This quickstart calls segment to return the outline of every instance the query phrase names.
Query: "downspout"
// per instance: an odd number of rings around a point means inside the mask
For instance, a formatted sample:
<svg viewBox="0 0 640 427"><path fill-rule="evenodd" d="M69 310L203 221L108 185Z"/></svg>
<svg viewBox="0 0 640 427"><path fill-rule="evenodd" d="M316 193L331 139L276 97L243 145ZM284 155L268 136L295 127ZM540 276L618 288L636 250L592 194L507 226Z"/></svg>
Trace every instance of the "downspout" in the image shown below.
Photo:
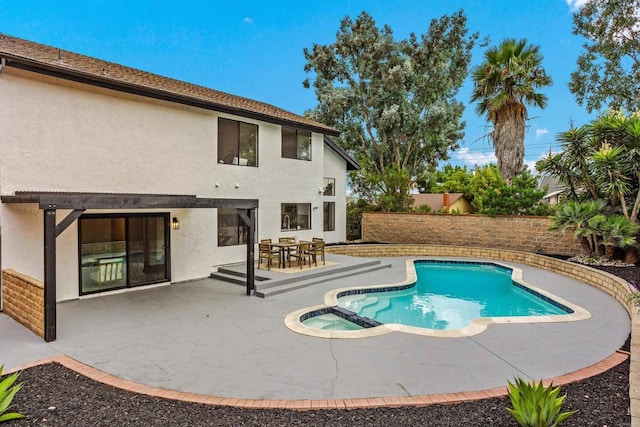
<svg viewBox="0 0 640 427"><path fill-rule="evenodd" d="M3 58L0 58L0 74L1 74L3 70L6 65L6 60L3 56Z"/></svg>

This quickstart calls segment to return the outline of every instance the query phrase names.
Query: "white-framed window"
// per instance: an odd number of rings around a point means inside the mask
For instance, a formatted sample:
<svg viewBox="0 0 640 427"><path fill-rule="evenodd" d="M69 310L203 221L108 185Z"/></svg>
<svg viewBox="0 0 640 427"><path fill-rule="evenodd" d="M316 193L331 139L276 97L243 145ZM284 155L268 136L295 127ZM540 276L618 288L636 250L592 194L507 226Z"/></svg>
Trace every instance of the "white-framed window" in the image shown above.
<svg viewBox="0 0 640 427"><path fill-rule="evenodd" d="M218 163L223 164L230 164L244 166L258 166L258 126L256 125L223 118L218 118Z"/></svg>
<svg viewBox="0 0 640 427"><path fill-rule="evenodd" d="M282 157L301 160L311 161L311 132L286 127L282 127Z"/></svg>
<svg viewBox="0 0 640 427"><path fill-rule="evenodd" d="M306 230L311 229L311 204L307 203L281 203L281 231L292 230Z"/></svg>

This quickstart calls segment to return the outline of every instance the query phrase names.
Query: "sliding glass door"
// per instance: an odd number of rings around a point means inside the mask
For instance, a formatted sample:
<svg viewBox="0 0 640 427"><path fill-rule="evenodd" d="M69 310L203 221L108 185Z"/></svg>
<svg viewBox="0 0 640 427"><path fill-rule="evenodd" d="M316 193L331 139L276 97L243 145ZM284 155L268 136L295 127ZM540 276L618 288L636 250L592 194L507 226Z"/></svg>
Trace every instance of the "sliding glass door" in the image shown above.
<svg viewBox="0 0 640 427"><path fill-rule="evenodd" d="M170 279L169 262L169 214L157 214L83 215L79 220L79 242L80 295L166 281Z"/></svg>

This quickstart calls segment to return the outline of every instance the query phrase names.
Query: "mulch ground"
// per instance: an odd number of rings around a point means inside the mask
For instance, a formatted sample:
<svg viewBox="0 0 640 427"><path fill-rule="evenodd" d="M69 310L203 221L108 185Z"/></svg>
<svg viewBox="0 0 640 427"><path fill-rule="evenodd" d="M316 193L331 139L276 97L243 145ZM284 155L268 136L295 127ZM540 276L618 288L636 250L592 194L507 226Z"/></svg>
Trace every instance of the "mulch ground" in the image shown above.
<svg viewBox="0 0 640 427"><path fill-rule="evenodd" d="M23 389L16 395L12 409L27 415L26 419L8 422L6 426L229 426L477 426L512 426L517 424L504 409L510 406L509 398L495 398L455 404L420 407L382 408L369 409L296 411L286 410L257 410L189 403L147 396L118 389L86 378L58 364L48 364L27 369L21 373L20 381L24 383ZM568 394L563 410L578 410L577 414L567 420L562 426L598 426L619 427L630 426L629 403L629 360L600 375L562 387L562 392ZM640 279L640 267L603 267L602 269L638 283ZM623 348L629 349L628 340Z"/></svg>

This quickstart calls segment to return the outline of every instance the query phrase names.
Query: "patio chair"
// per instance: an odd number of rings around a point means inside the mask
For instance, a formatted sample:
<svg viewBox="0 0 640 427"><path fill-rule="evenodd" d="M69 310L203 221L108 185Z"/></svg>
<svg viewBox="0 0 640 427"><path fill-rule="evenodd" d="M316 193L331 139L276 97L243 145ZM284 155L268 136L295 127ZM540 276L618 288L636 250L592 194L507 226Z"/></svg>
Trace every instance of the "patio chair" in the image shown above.
<svg viewBox="0 0 640 427"><path fill-rule="evenodd" d="M286 252L286 259L288 262L289 268L291 265L291 261L290 256L291 254L296 252L297 248L298 247L288 247L283 249L284 252ZM279 242L293 243L295 242L295 238L291 236L286 236L284 237L279 237Z"/></svg>
<svg viewBox="0 0 640 427"><path fill-rule="evenodd" d="M259 243L259 258L258 267L259 269L263 259L265 259L267 263L267 268L269 271L271 266L273 258L280 262L280 251L273 251L273 249L269 243Z"/></svg>
<svg viewBox="0 0 640 427"><path fill-rule="evenodd" d="M321 255L323 265L326 265L325 260L325 243L323 239L319 238L313 238L312 245L310 250L310 254L312 255L314 262L317 267L317 257Z"/></svg>
<svg viewBox="0 0 640 427"><path fill-rule="evenodd" d="M104 258L98 260L98 283L100 288L104 285L108 285L123 280L124 276L124 259L120 256L115 258Z"/></svg>
<svg viewBox="0 0 640 427"><path fill-rule="evenodd" d="M302 242L298 245L298 249L295 253L291 253L290 258L294 258L297 259L298 264L301 270L304 262L308 260L308 264L310 269L311 260L311 256L310 252L311 244L310 242Z"/></svg>

